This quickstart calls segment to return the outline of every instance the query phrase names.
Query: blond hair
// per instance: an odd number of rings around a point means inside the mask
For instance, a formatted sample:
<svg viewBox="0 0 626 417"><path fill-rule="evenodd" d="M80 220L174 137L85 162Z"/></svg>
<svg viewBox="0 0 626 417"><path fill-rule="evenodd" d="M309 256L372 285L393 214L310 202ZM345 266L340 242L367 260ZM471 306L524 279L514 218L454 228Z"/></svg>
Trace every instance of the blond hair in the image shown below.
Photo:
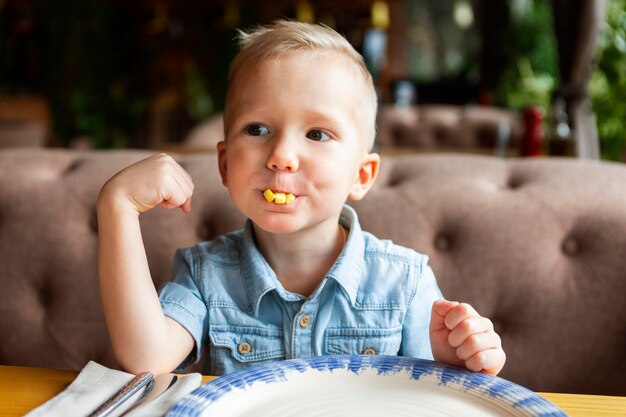
<svg viewBox="0 0 626 417"><path fill-rule="evenodd" d="M377 96L371 75L367 69L362 57L343 36L334 30L322 24L312 24L286 20L278 20L267 26L258 26L249 32L239 31L240 51L231 63L229 78L229 91L226 97L230 96L230 89L238 73L269 59L279 58L289 54L307 52L335 53L347 58L361 76L363 83L363 99L364 119L367 127L368 137L370 148L373 144L376 131Z"/></svg>

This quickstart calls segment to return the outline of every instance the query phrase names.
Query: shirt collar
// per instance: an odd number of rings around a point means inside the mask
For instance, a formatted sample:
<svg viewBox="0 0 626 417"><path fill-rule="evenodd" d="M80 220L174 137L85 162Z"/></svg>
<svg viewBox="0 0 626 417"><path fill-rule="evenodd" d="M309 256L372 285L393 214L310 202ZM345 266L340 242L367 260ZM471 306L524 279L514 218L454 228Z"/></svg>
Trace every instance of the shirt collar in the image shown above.
<svg viewBox="0 0 626 417"><path fill-rule="evenodd" d="M242 271L244 284L251 308L255 316L258 316L260 302L263 296L272 290L283 287L278 280L276 275L261 253L256 244L254 237L254 231L251 220L248 219L245 224L244 229L242 247Z"/></svg>
<svg viewBox="0 0 626 417"><path fill-rule="evenodd" d="M253 314L258 317L258 311L262 297L272 290L276 290L282 298L288 301L295 301L302 300L302 297L290 292L286 291L269 265L257 247L254 237L254 231L251 220L248 219L245 223L242 246L242 271L247 294ZM335 280L344 290L352 305L355 304L360 281L361 273L364 264L365 240L359 224L357 214L350 206L344 205L339 221L349 232L343 250L327 274L327 278Z"/></svg>
<svg viewBox="0 0 626 417"><path fill-rule="evenodd" d="M335 280L344 290L352 305L354 306L356 302L356 298L365 261L365 239L359 223L357 215L353 208L347 205L344 205L339 222L349 231L346 243L341 253L327 274L327 277Z"/></svg>

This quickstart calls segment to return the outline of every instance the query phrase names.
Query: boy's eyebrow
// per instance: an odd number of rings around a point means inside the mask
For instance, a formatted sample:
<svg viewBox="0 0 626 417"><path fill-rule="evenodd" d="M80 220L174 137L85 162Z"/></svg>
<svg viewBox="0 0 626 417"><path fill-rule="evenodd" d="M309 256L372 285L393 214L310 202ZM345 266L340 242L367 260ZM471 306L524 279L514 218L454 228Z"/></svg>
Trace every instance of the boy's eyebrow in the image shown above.
<svg viewBox="0 0 626 417"><path fill-rule="evenodd" d="M263 119L272 119L275 115L275 109L270 105L260 107L255 105L251 105L247 106L246 103L242 103L237 110L232 113L230 119L231 123L236 124L239 120L244 119L254 120L258 118L258 121L263 121ZM331 112L305 106L299 109L303 115L304 114L306 119L314 120L318 120L329 123L333 126L339 126L347 124L348 122L339 118ZM254 111L246 110L246 107L253 107Z"/></svg>
<svg viewBox="0 0 626 417"><path fill-rule="evenodd" d="M327 112L319 111L312 109L308 109L307 111L306 109L307 116L312 116L309 118L316 119L324 119L322 120L331 122L331 124L336 125L341 125L342 123L341 119L338 118L332 113Z"/></svg>

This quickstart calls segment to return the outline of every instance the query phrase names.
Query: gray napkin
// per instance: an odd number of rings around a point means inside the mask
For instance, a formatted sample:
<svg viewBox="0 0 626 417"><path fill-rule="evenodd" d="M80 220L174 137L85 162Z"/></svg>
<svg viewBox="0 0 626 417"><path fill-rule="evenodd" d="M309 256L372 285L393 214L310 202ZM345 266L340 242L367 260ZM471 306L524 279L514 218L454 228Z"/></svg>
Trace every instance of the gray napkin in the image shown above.
<svg viewBox="0 0 626 417"><path fill-rule="evenodd" d="M128 382L132 379L134 375L105 367L91 360L81 371L74 381L62 392L26 415L25 417L51 417L86 416L92 412ZM201 384L201 376L198 372L179 377L176 383L161 395L131 411L127 416L132 417L149 417L164 416L171 407L183 397ZM114 417L118 416L131 407L135 400L141 395L141 391L123 404L110 415Z"/></svg>

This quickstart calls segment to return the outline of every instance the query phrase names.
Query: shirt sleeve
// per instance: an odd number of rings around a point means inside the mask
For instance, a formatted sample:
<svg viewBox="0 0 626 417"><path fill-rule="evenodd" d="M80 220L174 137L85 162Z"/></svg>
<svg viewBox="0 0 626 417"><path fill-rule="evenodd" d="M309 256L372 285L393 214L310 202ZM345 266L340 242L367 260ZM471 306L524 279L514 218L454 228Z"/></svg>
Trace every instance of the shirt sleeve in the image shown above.
<svg viewBox="0 0 626 417"><path fill-rule="evenodd" d="M179 366L176 371L180 372L199 361L201 357L202 348L207 325L208 311L193 273L193 254L192 249L179 249L175 256L172 269L173 281L165 283L159 292L159 298L164 314L181 324L193 337L195 346L191 353Z"/></svg>
<svg viewBox="0 0 626 417"><path fill-rule="evenodd" d="M429 328L432 304L437 300L444 298L437 284L433 271L427 263L428 258L423 255L418 266L417 277L417 283L414 297L406 313L403 325L403 335L401 352L402 356L433 360L432 350L430 345Z"/></svg>

